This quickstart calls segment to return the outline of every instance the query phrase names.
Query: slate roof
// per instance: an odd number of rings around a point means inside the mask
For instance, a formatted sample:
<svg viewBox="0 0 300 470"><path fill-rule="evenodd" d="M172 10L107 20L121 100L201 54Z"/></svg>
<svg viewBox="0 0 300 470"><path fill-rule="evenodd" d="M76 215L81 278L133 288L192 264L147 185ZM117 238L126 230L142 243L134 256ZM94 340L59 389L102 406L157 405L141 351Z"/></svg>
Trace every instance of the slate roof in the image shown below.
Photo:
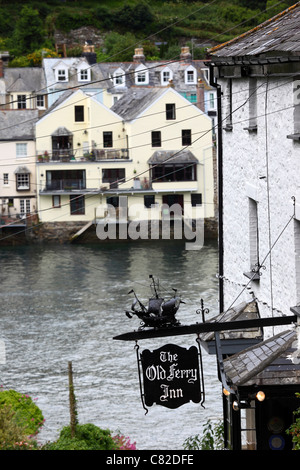
<svg viewBox="0 0 300 470"><path fill-rule="evenodd" d="M156 151L147 162L149 164L159 164L163 163L167 164L174 163L198 163L198 159L197 159L190 150L183 149L185 150L180 150Z"/></svg>
<svg viewBox="0 0 300 470"><path fill-rule="evenodd" d="M251 56L272 56L287 55L300 56L300 2L297 3L263 23L241 35L227 42L212 48L208 51L212 59L222 57Z"/></svg>
<svg viewBox="0 0 300 470"><path fill-rule="evenodd" d="M35 137L35 124L39 117L39 110L0 110L0 141L19 140L33 140Z"/></svg>
<svg viewBox="0 0 300 470"><path fill-rule="evenodd" d="M65 90L72 87L79 85L84 89L92 85L95 80L97 83L97 88L105 88L105 78L102 74L101 70L97 68L90 66L86 58L82 57L72 57L70 58L65 58L61 59L57 58L45 58L43 61L43 67L47 86L50 87L55 85L55 89ZM69 71L68 78L68 82L57 82L55 74L54 67L60 62L67 67ZM77 72L80 65L86 64L88 69L91 69L91 81L85 82L79 82Z"/></svg>
<svg viewBox="0 0 300 470"><path fill-rule="evenodd" d="M257 304L255 300L248 302L242 302L236 306L231 308L227 311L216 316L209 320L210 323L219 322L229 322L237 320L249 320L256 319L260 317L258 308ZM262 329L258 327L253 328L249 328L244 330L227 330L220 333L220 339L244 339L249 338L254 339L258 338L262 339L263 337ZM214 340L214 332L208 332L200 335L202 341L210 341Z"/></svg>
<svg viewBox="0 0 300 470"><path fill-rule="evenodd" d="M38 67L18 67L14 68L6 67L4 69L4 79L7 92L11 93L24 92L34 92L36 93L41 92L41 93L45 92L45 81L44 72L42 68Z"/></svg>
<svg viewBox="0 0 300 470"><path fill-rule="evenodd" d="M297 334L295 330L287 330L272 337L224 360L224 370L228 381L237 387L257 385L261 386L274 385L300 385L300 352L298 348Z"/></svg>
<svg viewBox="0 0 300 470"><path fill-rule="evenodd" d="M171 70L173 74L173 82L175 90L181 93L189 91L190 92L195 92L198 84L185 84L185 70L192 65L197 71L197 76L203 80L206 83L202 70L206 68L204 61L199 60L175 61L147 61L138 63L130 62L124 62L98 63L92 66L94 71L100 70L103 77L107 78L107 89L112 93L125 93L127 89L135 86L135 82L134 73L136 68L141 65L147 69L149 73L149 83L144 86L151 87L161 87L166 88L166 85L162 85L161 80L161 72L167 68ZM113 79L114 74L118 69L122 69L125 76L125 87L118 86L118 87L113 86ZM136 85L140 88L145 85Z"/></svg>
<svg viewBox="0 0 300 470"><path fill-rule="evenodd" d="M166 90L166 88L132 88L126 92L110 109L117 114L125 120L130 121L132 120L142 113L152 102L163 94Z"/></svg>

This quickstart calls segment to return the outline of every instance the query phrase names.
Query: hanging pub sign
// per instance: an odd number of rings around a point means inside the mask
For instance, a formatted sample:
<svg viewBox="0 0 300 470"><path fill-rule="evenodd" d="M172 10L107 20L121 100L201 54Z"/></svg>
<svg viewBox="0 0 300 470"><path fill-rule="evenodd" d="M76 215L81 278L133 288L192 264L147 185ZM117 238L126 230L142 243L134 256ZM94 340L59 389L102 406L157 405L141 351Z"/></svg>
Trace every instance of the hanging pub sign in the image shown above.
<svg viewBox="0 0 300 470"><path fill-rule="evenodd" d="M162 406L173 409L177 408L191 401L202 405L204 400L204 391L201 390L202 374L202 367L200 376L199 357L200 352L195 345L188 349L172 344L168 344L158 349L152 351L144 350L140 356L144 389L142 395L143 401L146 406L151 406L155 403Z"/></svg>

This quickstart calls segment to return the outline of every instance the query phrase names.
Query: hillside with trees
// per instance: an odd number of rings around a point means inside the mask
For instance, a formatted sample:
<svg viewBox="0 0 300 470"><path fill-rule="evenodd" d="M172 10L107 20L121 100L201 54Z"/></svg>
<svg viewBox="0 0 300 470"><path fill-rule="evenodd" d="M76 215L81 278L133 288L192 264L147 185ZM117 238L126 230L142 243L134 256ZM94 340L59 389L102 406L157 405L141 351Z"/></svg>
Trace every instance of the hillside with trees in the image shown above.
<svg viewBox="0 0 300 470"><path fill-rule="evenodd" d="M108 1L88 0L84 1L70 0L50 0L46 2L34 0L25 2L15 0L11 2L0 0L0 50L10 52L10 66L29 66L39 65L43 56L56 56L55 44L59 38L68 43L68 55L76 56L81 54L81 45L75 32L81 28L89 28L97 39L95 45L99 61L114 60L131 60L134 47L138 44L143 46L147 60L156 59L166 59L176 56L181 45L190 43L194 58L204 58L206 48L228 40L252 28L296 2L287 0L281 2L276 0L224 0L183 1L175 0L171 1L129 0L125 2L116 0Z"/></svg>

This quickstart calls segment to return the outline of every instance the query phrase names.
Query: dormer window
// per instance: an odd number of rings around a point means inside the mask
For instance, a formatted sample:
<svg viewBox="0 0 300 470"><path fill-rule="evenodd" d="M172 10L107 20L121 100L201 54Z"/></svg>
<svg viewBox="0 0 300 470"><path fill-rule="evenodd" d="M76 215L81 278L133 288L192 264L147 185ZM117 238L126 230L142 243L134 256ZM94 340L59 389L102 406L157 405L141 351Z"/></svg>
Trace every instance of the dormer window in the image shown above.
<svg viewBox="0 0 300 470"><path fill-rule="evenodd" d="M81 69L79 72L79 81L89 81L90 79L90 74L88 69Z"/></svg>
<svg viewBox="0 0 300 470"><path fill-rule="evenodd" d="M67 81L67 77L66 70L64 69L58 69L57 72L57 81Z"/></svg>
<svg viewBox="0 0 300 470"><path fill-rule="evenodd" d="M196 69L193 67L191 66L187 68L185 72L185 83L188 84L196 84L197 76Z"/></svg>
<svg viewBox="0 0 300 470"><path fill-rule="evenodd" d="M124 71L120 68L114 72L113 78L114 86L124 86L125 84L125 76Z"/></svg>
<svg viewBox="0 0 300 470"><path fill-rule="evenodd" d="M144 67L146 66L141 64L140 66L136 68L135 75L135 84L140 85L144 85L149 84L149 73L146 67Z"/></svg>
<svg viewBox="0 0 300 470"><path fill-rule="evenodd" d="M173 78L173 75L171 70L169 68L165 68L161 73L161 84L164 85L169 85L170 80L174 79Z"/></svg>

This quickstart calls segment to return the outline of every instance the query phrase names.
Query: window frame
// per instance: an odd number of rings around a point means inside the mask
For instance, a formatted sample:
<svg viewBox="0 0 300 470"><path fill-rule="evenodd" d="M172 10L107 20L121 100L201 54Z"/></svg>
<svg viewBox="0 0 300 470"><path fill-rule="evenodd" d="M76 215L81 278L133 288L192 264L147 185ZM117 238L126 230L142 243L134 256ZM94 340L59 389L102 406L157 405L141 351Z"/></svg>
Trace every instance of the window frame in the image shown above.
<svg viewBox="0 0 300 470"><path fill-rule="evenodd" d="M161 131L151 131L151 146L154 147L161 147L162 143L161 136Z"/></svg>
<svg viewBox="0 0 300 470"><path fill-rule="evenodd" d="M166 120L176 120L176 107L175 103L166 103L165 106Z"/></svg>
<svg viewBox="0 0 300 470"><path fill-rule="evenodd" d="M52 207L55 208L61 208L61 196L59 195L52 195ZM57 203L56 201L57 199Z"/></svg>
<svg viewBox="0 0 300 470"><path fill-rule="evenodd" d="M192 143L192 133L191 129L182 129L181 133L182 145L183 146L190 146Z"/></svg>
<svg viewBox="0 0 300 470"><path fill-rule="evenodd" d="M27 107L27 103L26 94L18 94L17 97L17 109L26 109Z"/></svg>
<svg viewBox="0 0 300 470"><path fill-rule="evenodd" d="M84 117L85 118L84 106L82 105L75 105L74 108L74 121L77 122L83 122L85 121Z"/></svg>
<svg viewBox="0 0 300 470"><path fill-rule="evenodd" d="M150 208L156 204L155 201L155 195L144 195L144 207L148 209L152 209Z"/></svg>
<svg viewBox="0 0 300 470"><path fill-rule="evenodd" d="M151 178L153 183L168 182L172 183L176 182L189 181L197 181L197 163L190 164L190 163L177 164L164 164L160 165L158 164L151 166L150 173L151 171Z"/></svg>
<svg viewBox="0 0 300 470"><path fill-rule="evenodd" d="M113 148L113 132L111 131L103 131L103 148Z"/></svg>
<svg viewBox="0 0 300 470"><path fill-rule="evenodd" d="M19 142L17 143L16 144L16 158L27 158L28 156L28 144L25 142ZM26 152L22 152L21 149L24 149L25 151Z"/></svg>
<svg viewBox="0 0 300 470"><path fill-rule="evenodd" d="M85 215L85 196L83 195L70 195L69 201L70 205L70 215ZM75 205L75 209L74 207Z"/></svg>
<svg viewBox="0 0 300 470"><path fill-rule="evenodd" d="M16 191L29 191L30 189L30 173L16 173Z"/></svg>

